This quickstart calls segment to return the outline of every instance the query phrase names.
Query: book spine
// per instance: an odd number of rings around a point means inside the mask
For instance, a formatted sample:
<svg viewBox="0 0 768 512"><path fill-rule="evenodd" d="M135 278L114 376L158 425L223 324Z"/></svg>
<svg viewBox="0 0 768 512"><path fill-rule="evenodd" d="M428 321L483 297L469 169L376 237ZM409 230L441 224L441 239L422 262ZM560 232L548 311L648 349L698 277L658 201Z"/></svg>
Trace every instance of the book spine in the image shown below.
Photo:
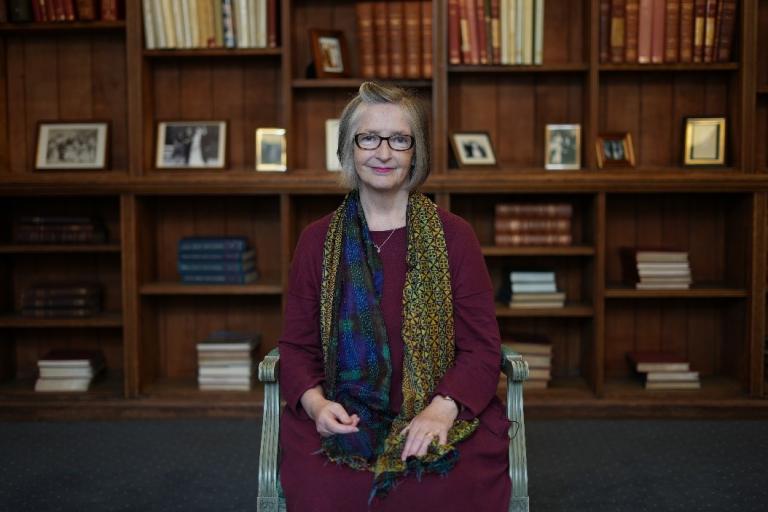
<svg viewBox="0 0 768 512"><path fill-rule="evenodd" d="M611 9L611 0L600 0L599 9L599 59L600 63L608 63L610 56L610 31Z"/></svg>
<svg viewBox="0 0 768 512"><path fill-rule="evenodd" d="M156 40L154 32L154 25L152 17L152 13L151 0L143 0L142 5L143 23L143 27L145 39L145 45L146 49L156 49Z"/></svg>
<svg viewBox="0 0 768 512"><path fill-rule="evenodd" d="M54 14L53 21L66 21L66 15L63 0L53 0Z"/></svg>
<svg viewBox="0 0 768 512"><path fill-rule="evenodd" d="M432 0L423 0L421 3L421 28L422 40L421 44L422 52L422 77L426 79L431 79L433 75L433 33Z"/></svg>
<svg viewBox="0 0 768 512"><path fill-rule="evenodd" d="M731 60L731 54L736 16L736 0L724 0L721 13L719 14L720 20L720 30L717 48L717 61L722 62L727 62Z"/></svg>
<svg viewBox="0 0 768 512"><path fill-rule="evenodd" d="M277 48L278 44L278 5L277 0L269 0L267 7L267 44L269 48Z"/></svg>
<svg viewBox="0 0 768 512"><path fill-rule="evenodd" d="M653 16L653 4L654 0L639 0L638 42L637 61L642 64L647 64L651 62L652 42Z"/></svg>
<svg viewBox="0 0 768 512"><path fill-rule="evenodd" d="M213 26L213 33L215 41L215 47L220 48L224 47L223 32L222 2L221 0L220 0L215 0L212 6Z"/></svg>
<svg viewBox="0 0 768 512"><path fill-rule="evenodd" d="M679 61L683 63L689 63L693 61L694 16L694 0L680 0L680 25L679 36L680 40L679 49Z"/></svg>
<svg viewBox="0 0 768 512"><path fill-rule="evenodd" d="M714 61L715 45L716 20L718 14L717 10L718 4L717 0L707 0L706 5L703 51L703 62L710 63Z"/></svg>
<svg viewBox="0 0 768 512"><path fill-rule="evenodd" d="M453 65L461 64L461 25L459 13L459 0L448 0L448 30L449 52L449 63Z"/></svg>
<svg viewBox="0 0 768 512"><path fill-rule="evenodd" d="M572 217L572 206L569 204L510 204L500 203L495 206L495 212L496 216L510 216L545 217L550 218L557 217Z"/></svg>
<svg viewBox="0 0 768 512"><path fill-rule="evenodd" d="M247 249L247 241L243 240L180 240L178 248L179 252L194 251L242 251Z"/></svg>
<svg viewBox="0 0 768 512"><path fill-rule="evenodd" d="M222 31L224 47L229 48L235 48L236 46L235 25L234 27L233 7L232 0L222 0Z"/></svg>
<svg viewBox="0 0 768 512"><path fill-rule="evenodd" d="M106 21L118 21L117 0L101 0L101 20Z"/></svg>
<svg viewBox="0 0 768 512"><path fill-rule="evenodd" d="M533 50L533 64L540 65L543 63L543 44L544 22L544 0L536 0L534 21Z"/></svg>
<svg viewBox="0 0 768 512"><path fill-rule="evenodd" d="M501 23L500 0L491 0L491 46L492 64L501 64Z"/></svg>
<svg viewBox="0 0 768 512"><path fill-rule="evenodd" d="M666 28L665 37L665 44L664 61L668 63L674 63L678 62L679 48L680 14L680 0L668 0L666 4L666 19L665 24Z"/></svg>
<svg viewBox="0 0 768 512"><path fill-rule="evenodd" d="M694 22L693 45L693 62L698 63L703 62L704 42L706 22L706 4L707 0L694 0Z"/></svg>
<svg viewBox="0 0 768 512"><path fill-rule="evenodd" d="M96 11L95 0L77 0L77 18L82 21L91 21L96 19Z"/></svg>
<svg viewBox="0 0 768 512"><path fill-rule="evenodd" d="M75 9L74 5L73 0L64 0L64 6L65 19L68 21L75 21L76 18L75 13Z"/></svg>
<svg viewBox="0 0 768 512"><path fill-rule="evenodd" d="M234 274L181 274L181 281L184 283L217 284L244 284L253 280L250 274Z"/></svg>
<svg viewBox="0 0 768 512"><path fill-rule="evenodd" d="M530 219L497 217L494 222L495 232L500 234L505 233L570 233L571 225L570 219L538 219L534 218Z"/></svg>
<svg viewBox="0 0 768 512"><path fill-rule="evenodd" d="M610 49L610 62L617 64L624 62L625 46L625 7L626 5L624 0L612 0L611 7L611 26Z"/></svg>
<svg viewBox="0 0 768 512"><path fill-rule="evenodd" d="M459 10L460 45L461 57L462 63L467 64L471 64L471 39L467 6L468 0L455 0L458 2Z"/></svg>
<svg viewBox="0 0 768 512"><path fill-rule="evenodd" d="M178 269L180 273L198 273L202 272L217 273L226 273L245 272L251 270L254 266L253 262L244 262L206 263L185 263L180 261L178 264Z"/></svg>
<svg viewBox="0 0 768 512"><path fill-rule="evenodd" d="M258 12L257 17L257 45L261 48L266 48L268 45L268 35L267 0L258 0L257 5Z"/></svg>
<svg viewBox="0 0 768 512"><path fill-rule="evenodd" d="M155 34L157 47L163 49L168 47L165 33L164 24L163 11L161 2L155 1L151 1L150 3L153 15L154 31Z"/></svg>
<svg viewBox="0 0 768 512"><path fill-rule="evenodd" d="M32 0L31 7L32 8L33 20L36 22L41 22L45 21L44 12L44 8L45 7L41 8L41 0ZM4 13L0 13L0 16L4 16ZM1 7L5 7L4 5Z"/></svg>
<svg viewBox="0 0 768 512"><path fill-rule="evenodd" d="M476 2L481 0L464 0L466 3L466 9L467 23L469 35L469 44L470 58L469 63L473 65L480 65L480 50L479 46L480 42L478 31L477 9Z"/></svg>
<svg viewBox="0 0 768 512"><path fill-rule="evenodd" d="M653 0L653 18L651 46L651 63L663 63L664 59L665 27L666 9L665 4L665 0Z"/></svg>
<svg viewBox="0 0 768 512"><path fill-rule="evenodd" d="M56 16L55 9L54 0L41 0L41 7L43 10L43 20L49 22L56 21Z"/></svg>
<svg viewBox="0 0 768 512"><path fill-rule="evenodd" d="M178 48L175 33L172 0L159 0L162 2L163 22L163 31L165 35L167 44L167 48Z"/></svg>
<svg viewBox="0 0 768 512"><path fill-rule="evenodd" d="M533 59L534 15L533 0L523 0L524 4L524 22L522 35L523 55L522 63L528 65L533 64Z"/></svg>
<svg viewBox="0 0 768 512"><path fill-rule="evenodd" d="M413 1L404 2L405 44L405 77L412 79L416 79L420 78L422 74L421 29L421 6L419 2Z"/></svg>
<svg viewBox="0 0 768 512"><path fill-rule="evenodd" d="M630 63L634 63L638 62L638 56L640 40L639 35L641 18L640 17L640 0L626 0L625 7L625 45L624 62Z"/></svg>
<svg viewBox="0 0 768 512"><path fill-rule="evenodd" d="M387 20L388 24L389 46L390 78L399 79L405 77L405 52L403 22L403 2L397 1L393 1L386 4L388 13Z"/></svg>
<svg viewBox="0 0 768 512"><path fill-rule="evenodd" d="M494 234L495 245L500 246L528 246L532 245L553 246L566 246L572 244L572 236L569 234L509 234L505 233L501 234Z"/></svg>
<svg viewBox="0 0 768 512"><path fill-rule="evenodd" d="M387 19L388 11L386 3L378 1L373 4L374 12L373 21L375 41L376 74L379 78L386 79L390 77L389 49L388 44L388 23Z"/></svg>
<svg viewBox="0 0 768 512"><path fill-rule="evenodd" d="M484 65L488 64L487 33L486 27L485 6L485 0L475 0L475 19L477 35L477 42L479 54L479 63Z"/></svg>
<svg viewBox="0 0 768 512"><path fill-rule="evenodd" d="M355 5L356 11L357 31L360 56L360 73L363 78L374 78L376 75L375 44L373 24L373 2L359 2Z"/></svg>

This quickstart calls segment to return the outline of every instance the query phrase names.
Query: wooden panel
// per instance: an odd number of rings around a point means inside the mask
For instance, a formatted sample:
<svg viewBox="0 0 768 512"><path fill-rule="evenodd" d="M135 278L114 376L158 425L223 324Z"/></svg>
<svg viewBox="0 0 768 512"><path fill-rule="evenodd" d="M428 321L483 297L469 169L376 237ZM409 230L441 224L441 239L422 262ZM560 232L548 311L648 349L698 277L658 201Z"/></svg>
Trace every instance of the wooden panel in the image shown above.
<svg viewBox="0 0 768 512"><path fill-rule="evenodd" d="M757 100L756 122L755 135L755 166L758 172L764 173L768 172L768 141L768 113L768 89L766 94L760 95Z"/></svg>
<svg viewBox="0 0 768 512"><path fill-rule="evenodd" d="M546 2L544 17L543 63L558 63L565 62L574 63L586 61L585 37L589 32L584 29L588 19L586 6L589 1L558 0Z"/></svg>
<svg viewBox="0 0 768 512"><path fill-rule="evenodd" d="M757 41L757 45L756 60L757 64L756 69L757 74L756 81L758 88L764 88L768 87L768 68L765 64L768 60L768 37L765 36L768 34L768 2L765 0L758 0Z"/></svg>

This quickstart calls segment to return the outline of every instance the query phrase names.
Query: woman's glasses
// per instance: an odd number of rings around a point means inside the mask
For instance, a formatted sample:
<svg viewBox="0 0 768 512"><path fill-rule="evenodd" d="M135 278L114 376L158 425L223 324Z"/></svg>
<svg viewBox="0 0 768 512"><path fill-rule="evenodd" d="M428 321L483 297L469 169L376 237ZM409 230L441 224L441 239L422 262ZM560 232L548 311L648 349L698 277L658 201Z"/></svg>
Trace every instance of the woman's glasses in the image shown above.
<svg viewBox="0 0 768 512"><path fill-rule="evenodd" d="M359 133L354 136L355 143L360 149L367 150L374 150L380 147L383 140L386 140L388 145L392 150L399 151L407 151L413 147L415 140L413 136L408 135L398 134L387 137L383 137L379 135L371 133Z"/></svg>

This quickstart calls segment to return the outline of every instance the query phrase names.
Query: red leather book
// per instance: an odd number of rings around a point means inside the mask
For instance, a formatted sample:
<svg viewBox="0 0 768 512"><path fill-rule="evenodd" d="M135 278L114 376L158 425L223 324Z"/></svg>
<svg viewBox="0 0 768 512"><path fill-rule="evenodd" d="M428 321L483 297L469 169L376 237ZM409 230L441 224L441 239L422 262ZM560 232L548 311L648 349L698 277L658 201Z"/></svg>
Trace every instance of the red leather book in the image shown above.
<svg viewBox="0 0 768 512"><path fill-rule="evenodd" d="M681 0L680 5L679 56L679 61L685 63L689 63L693 61L694 16L694 0Z"/></svg>
<svg viewBox="0 0 768 512"><path fill-rule="evenodd" d="M471 34L468 11L468 2L471 0L457 0L459 7L460 33L460 45L462 61L465 64L472 64L472 41Z"/></svg>
<svg viewBox="0 0 768 512"><path fill-rule="evenodd" d="M653 23L652 34L651 57L651 63L663 63L664 59L665 29L665 21L666 15L665 0L653 0Z"/></svg>
<svg viewBox="0 0 768 512"><path fill-rule="evenodd" d="M77 19L84 21L91 21L96 19L96 9L95 0L77 0Z"/></svg>
<svg viewBox="0 0 768 512"><path fill-rule="evenodd" d="M433 74L433 30L432 1L430 0L421 1L422 13L421 21L422 31L422 76L427 79L431 79Z"/></svg>
<svg viewBox="0 0 768 512"><path fill-rule="evenodd" d="M568 218L572 217L573 209L572 205L568 203L499 203L495 205L495 217L514 216L529 218Z"/></svg>
<svg viewBox="0 0 768 512"><path fill-rule="evenodd" d="M625 9L625 47L624 62L631 63L638 62L639 34L639 16L640 0L626 0Z"/></svg>
<svg viewBox="0 0 768 512"><path fill-rule="evenodd" d="M455 65L461 64L461 26L459 10L459 0L448 0L448 39L449 63Z"/></svg>
<svg viewBox="0 0 768 512"><path fill-rule="evenodd" d="M363 78L374 78L376 75L376 67L375 44L373 21L373 2L357 2L355 7L356 11L357 31L360 60L360 73Z"/></svg>
<svg viewBox="0 0 768 512"><path fill-rule="evenodd" d="M43 15L44 9L41 9L40 2L43 0L32 0L31 5L34 22L41 22L46 21ZM0 8L3 12L0 12L0 19L5 18L6 14L4 2L1 3Z"/></svg>
<svg viewBox="0 0 768 512"><path fill-rule="evenodd" d="M602 63L608 63L610 56L610 31L611 9L611 0L600 0L599 11L599 61Z"/></svg>
<svg viewBox="0 0 768 512"><path fill-rule="evenodd" d="M652 42L653 28L653 4L654 0L640 0L639 5L638 38L638 62L644 64L651 63Z"/></svg>
<svg viewBox="0 0 768 512"><path fill-rule="evenodd" d="M491 8L491 30L490 34L491 42L491 53L489 57L491 64L501 64L501 48L500 15L501 17L500 8L500 0L490 0Z"/></svg>
<svg viewBox="0 0 768 512"><path fill-rule="evenodd" d="M698 63L703 62L704 44L706 13L706 6L707 0L694 0L694 24L693 47L693 62Z"/></svg>
<svg viewBox="0 0 768 512"><path fill-rule="evenodd" d="M278 22L278 11L277 0L269 0L267 7L267 43L269 48L276 48L278 45L277 35L278 31L277 20Z"/></svg>
<svg viewBox="0 0 768 512"><path fill-rule="evenodd" d="M404 23L403 1L391 1L386 3L388 14L387 18L389 39L389 54L390 78L398 79L405 77L405 54L404 33L403 29Z"/></svg>
<svg viewBox="0 0 768 512"><path fill-rule="evenodd" d="M44 17L44 21L56 21L56 14L54 0L44 0L45 13Z"/></svg>
<svg viewBox="0 0 768 512"><path fill-rule="evenodd" d="M715 47L715 36L717 24L716 23L717 16L718 0L706 0L706 11L704 35L703 56L703 62L711 63L714 59Z"/></svg>
<svg viewBox="0 0 768 512"><path fill-rule="evenodd" d="M0 23L6 23L8 22L7 11L7 4L6 0L0 0Z"/></svg>
<svg viewBox="0 0 768 512"><path fill-rule="evenodd" d="M482 2L482 0L463 0L466 2L466 6L469 31L470 49L470 64L476 65L480 65L480 39L478 30L479 22L477 15L477 1Z"/></svg>
<svg viewBox="0 0 768 512"><path fill-rule="evenodd" d="M66 15L64 5L64 0L53 0L54 16L55 16L54 21L66 21Z"/></svg>
<svg viewBox="0 0 768 512"><path fill-rule="evenodd" d="M479 52L480 64L489 64L488 58L489 56L488 49L488 36L485 5L486 4L485 0L475 0L477 32L477 37Z"/></svg>
<svg viewBox="0 0 768 512"><path fill-rule="evenodd" d="M680 0L667 0L666 5L665 36L664 61L668 63L675 63L678 61L679 49L680 14Z"/></svg>
<svg viewBox="0 0 768 512"><path fill-rule="evenodd" d="M378 1L373 4L374 11L373 22L375 42L376 75L380 78L386 79L390 77L389 53L388 36L388 11L386 3L382 1Z"/></svg>
<svg viewBox="0 0 768 512"><path fill-rule="evenodd" d="M421 32L421 6L420 2L413 0L409 0L404 3L404 29L405 49L405 77L411 79L416 79L420 78L422 73Z"/></svg>
<svg viewBox="0 0 768 512"><path fill-rule="evenodd" d="M610 61L613 63L621 63L624 61L625 47L625 0L611 0L611 25L610 48Z"/></svg>
<svg viewBox="0 0 768 512"><path fill-rule="evenodd" d="M68 21L73 21L76 19L75 12L74 4L74 0L64 0L64 9L67 22Z"/></svg>
<svg viewBox="0 0 768 512"><path fill-rule="evenodd" d="M731 52L733 40L736 15L736 0L724 0L720 17L720 28L717 46L717 61L722 62L727 62L731 60Z"/></svg>

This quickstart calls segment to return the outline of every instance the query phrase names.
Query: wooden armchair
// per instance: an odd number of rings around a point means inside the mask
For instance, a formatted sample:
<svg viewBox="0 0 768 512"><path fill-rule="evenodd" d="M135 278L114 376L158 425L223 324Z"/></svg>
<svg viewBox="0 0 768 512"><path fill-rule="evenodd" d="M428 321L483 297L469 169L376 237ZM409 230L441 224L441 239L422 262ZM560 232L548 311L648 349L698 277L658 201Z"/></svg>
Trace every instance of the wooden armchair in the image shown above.
<svg viewBox="0 0 768 512"><path fill-rule="evenodd" d="M259 466L257 512L286 512L286 507L278 477L279 455L278 443L279 439L280 395L278 382L279 360L279 353L277 347L268 353L259 366L259 380L265 384L265 393ZM512 493L508 512L528 512L529 508L524 416L523 411L523 383L528 377L528 366L521 356L503 345L501 370L507 377L507 417L513 422L510 428L509 461L509 474L512 481Z"/></svg>

